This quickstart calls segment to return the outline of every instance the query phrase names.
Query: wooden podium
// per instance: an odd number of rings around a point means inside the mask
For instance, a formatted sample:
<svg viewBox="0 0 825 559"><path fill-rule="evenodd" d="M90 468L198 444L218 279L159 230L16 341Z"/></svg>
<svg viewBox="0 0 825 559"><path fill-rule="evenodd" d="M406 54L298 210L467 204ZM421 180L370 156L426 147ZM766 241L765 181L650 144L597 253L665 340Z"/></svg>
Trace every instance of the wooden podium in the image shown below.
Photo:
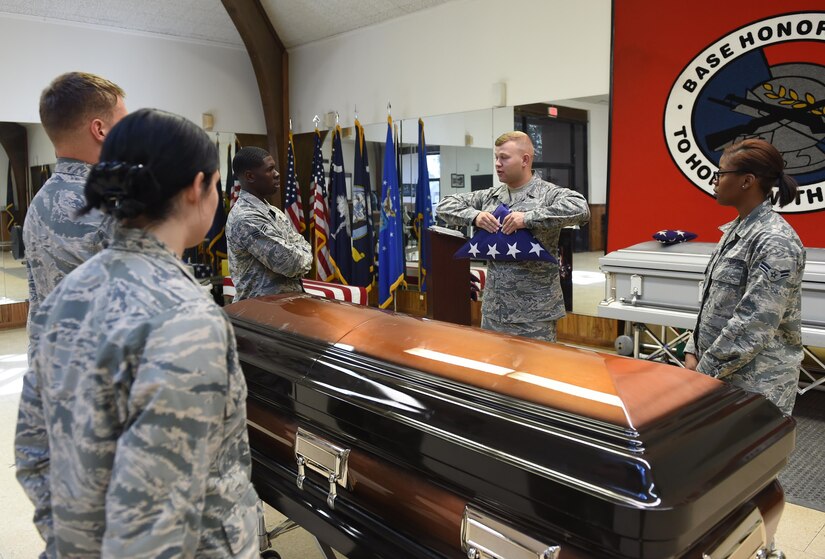
<svg viewBox="0 0 825 559"><path fill-rule="evenodd" d="M454 259L453 255L468 239L456 231L436 226L427 229L426 234L430 236L431 268L429 275L429 297L433 319L465 325L471 325L470 302L470 259Z"/></svg>

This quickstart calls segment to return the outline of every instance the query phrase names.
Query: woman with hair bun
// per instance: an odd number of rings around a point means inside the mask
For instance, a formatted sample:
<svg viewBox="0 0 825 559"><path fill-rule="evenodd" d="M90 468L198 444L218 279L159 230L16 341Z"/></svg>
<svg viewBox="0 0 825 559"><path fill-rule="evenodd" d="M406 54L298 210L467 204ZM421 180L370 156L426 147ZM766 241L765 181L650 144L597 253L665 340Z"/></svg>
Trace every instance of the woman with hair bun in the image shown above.
<svg viewBox="0 0 825 559"><path fill-rule="evenodd" d="M204 132L183 117L147 108L126 116L111 131L103 144L100 163L93 168L86 183L87 211L97 207L119 222L111 245L69 274L44 301L32 321L32 360L24 381L16 439L17 475L24 487L40 489L30 492L46 540L48 557L258 557L258 498L250 480L250 453L246 425L246 386L237 357L233 327L179 259L184 250L201 242L212 222L218 200L218 152Z"/></svg>
<svg viewBox="0 0 825 559"><path fill-rule="evenodd" d="M763 394L787 415L792 413L803 354L801 335L801 285L805 264L805 250L793 228L772 209L771 194L776 187L780 207L796 200L797 182L784 173L784 162L776 147L761 139L748 139L725 148L714 178L714 191L718 204L735 207L739 215L735 220L721 227L723 236L712 254L705 273L702 302L693 335L685 350L685 365L689 368L719 378L750 391Z"/></svg>

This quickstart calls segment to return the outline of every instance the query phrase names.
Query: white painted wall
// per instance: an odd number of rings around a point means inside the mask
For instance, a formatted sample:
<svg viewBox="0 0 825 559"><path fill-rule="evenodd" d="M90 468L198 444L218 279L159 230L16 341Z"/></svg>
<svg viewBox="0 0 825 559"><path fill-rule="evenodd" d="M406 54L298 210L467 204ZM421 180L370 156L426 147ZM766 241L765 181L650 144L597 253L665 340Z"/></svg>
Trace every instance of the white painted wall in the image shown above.
<svg viewBox="0 0 825 559"><path fill-rule="evenodd" d="M200 124L202 112L211 112L215 119L215 130L261 134L266 132L257 84L249 57L244 49L142 33L134 33L86 25L54 22L3 14L0 18L0 53L4 53L2 58L3 84L0 88L0 121L28 123L39 122L38 102L41 91L55 76L68 71L88 71L110 79L125 89L127 107L131 110L144 107L153 107L174 112Z"/></svg>
<svg viewBox="0 0 825 559"><path fill-rule="evenodd" d="M29 166L37 166L46 164L53 165L56 161L56 157L53 146L42 125L38 123L26 124L28 146Z"/></svg>
<svg viewBox="0 0 825 559"><path fill-rule="evenodd" d="M290 111L296 133L313 129L312 116L338 110L342 127L353 123L355 107L366 130L367 139L383 142L386 132L386 104L391 101L393 119L404 121L404 142L416 143L418 117L424 117L426 138L429 145L464 146L466 133L472 135L473 147L492 147L495 137L513 128L513 105L608 94L609 88L611 17L611 0L512 0L504 6L497 0L459 0L290 50ZM554 101L559 104L588 110L590 202L600 204L606 201L608 109L604 104ZM494 83L506 83L506 107L495 109Z"/></svg>
<svg viewBox="0 0 825 559"><path fill-rule="evenodd" d="M290 110L296 132L312 131L312 116L338 110L342 125L352 124L356 105L362 123L385 122L387 101L391 101L393 119L407 119L494 107L494 83L506 83L506 106L605 94L609 91L611 16L611 0L513 0L503 3L498 0L457 0L399 18L298 47L290 50Z"/></svg>

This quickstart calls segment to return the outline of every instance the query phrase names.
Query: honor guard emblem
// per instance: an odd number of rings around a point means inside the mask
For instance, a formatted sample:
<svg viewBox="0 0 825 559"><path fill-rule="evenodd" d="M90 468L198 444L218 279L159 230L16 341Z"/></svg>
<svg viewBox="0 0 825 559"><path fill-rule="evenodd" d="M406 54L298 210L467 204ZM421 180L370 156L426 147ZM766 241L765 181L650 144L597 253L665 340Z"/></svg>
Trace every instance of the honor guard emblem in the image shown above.
<svg viewBox="0 0 825 559"><path fill-rule="evenodd" d="M712 173L716 170L723 150L729 145L747 138L761 138L773 144L781 152L786 164L785 172L795 178L800 186L796 201L777 211L798 213L825 210L825 71L824 60L816 55L825 47L825 12L801 12L775 16L747 24L712 43L687 64L673 84L666 105L664 117L664 133L670 156L686 178L705 192L713 196ZM778 197L775 190L771 197L775 204Z"/></svg>

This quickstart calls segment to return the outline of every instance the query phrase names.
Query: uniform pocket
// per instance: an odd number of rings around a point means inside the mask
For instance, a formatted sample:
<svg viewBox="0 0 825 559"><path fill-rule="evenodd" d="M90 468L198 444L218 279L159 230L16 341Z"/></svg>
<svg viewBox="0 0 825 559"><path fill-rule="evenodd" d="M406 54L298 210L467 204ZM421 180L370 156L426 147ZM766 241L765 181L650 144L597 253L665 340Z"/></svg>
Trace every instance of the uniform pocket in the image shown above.
<svg viewBox="0 0 825 559"><path fill-rule="evenodd" d="M729 258L720 260L715 267L711 275L713 282L719 282L736 286L744 285L747 280L747 267L745 261Z"/></svg>

